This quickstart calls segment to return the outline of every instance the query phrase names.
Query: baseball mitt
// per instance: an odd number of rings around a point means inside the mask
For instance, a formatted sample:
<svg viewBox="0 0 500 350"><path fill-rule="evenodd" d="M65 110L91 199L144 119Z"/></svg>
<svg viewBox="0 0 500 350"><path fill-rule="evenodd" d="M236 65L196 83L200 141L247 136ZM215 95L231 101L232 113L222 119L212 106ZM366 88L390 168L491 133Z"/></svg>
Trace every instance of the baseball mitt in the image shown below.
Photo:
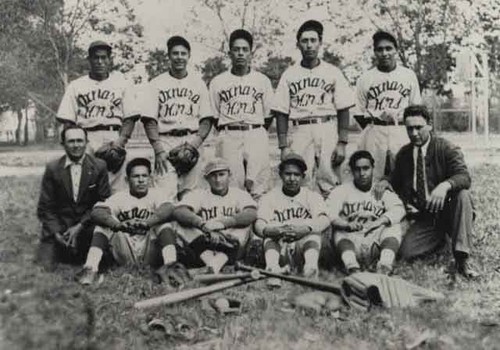
<svg viewBox="0 0 500 350"><path fill-rule="evenodd" d="M112 173L117 173L120 169L125 161L126 155L126 150L122 147L117 146L112 143L114 142L106 143L102 146L95 152L95 156L105 161L106 162L108 171Z"/></svg>
<svg viewBox="0 0 500 350"><path fill-rule="evenodd" d="M214 250L222 252L231 255L237 251L239 247L239 241L231 237L220 232L210 232L207 236L208 241L209 239L209 244Z"/></svg>
<svg viewBox="0 0 500 350"><path fill-rule="evenodd" d="M157 282L165 284L166 287L172 289L181 289L193 279L189 272L184 265L178 262L172 263L174 264L165 265L161 267L155 271L155 278Z"/></svg>
<svg viewBox="0 0 500 350"><path fill-rule="evenodd" d="M169 152L168 159L175 169L178 175L182 175L187 173L195 166L198 161L199 157L199 152L195 147L190 144L186 142L174 148Z"/></svg>

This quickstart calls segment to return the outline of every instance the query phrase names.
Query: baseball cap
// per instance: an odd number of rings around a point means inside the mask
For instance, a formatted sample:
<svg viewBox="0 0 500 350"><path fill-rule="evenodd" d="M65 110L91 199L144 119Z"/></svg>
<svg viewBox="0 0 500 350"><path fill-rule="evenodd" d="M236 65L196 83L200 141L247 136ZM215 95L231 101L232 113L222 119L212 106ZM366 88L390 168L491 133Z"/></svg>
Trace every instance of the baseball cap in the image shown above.
<svg viewBox="0 0 500 350"><path fill-rule="evenodd" d="M308 20L301 25L298 30L296 38L298 42L303 32L312 30L317 32L320 39L322 38L324 29L323 25L318 21L314 20Z"/></svg>
<svg viewBox="0 0 500 350"><path fill-rule="evenodd" d="M395 37L390 33L389 32L380 30L381 31L377 31L372 37L374 46L381 40L388 40L392 42L397 49L397 41Z"/></svg>
<svg viewBox="0 0 500 350"><path fill-rule="evenodd" d="M180 36L172 36L167 42L167 48L169 52L174 46L181 45L188 49L188 51L191 51L191 47L189 43L184 37Z"/></svg>
<svg viewBox="0 0 500 350"><path fill-rule="evenodd" d="M95 41L90 44L88 50L88 54L91 55L96 49L101 48L108 50L108 52L111 52L112 48L109 44L103 41L99 40L97 41Z"/></svg>
<svg viewBox="0 0 500 350"><path fill-rule="evenodd" d="M204 176L207 176L212 173L216 171L226 170L230 170L229 164L228 163L225 159L221 158L215 158L210 161L209 161L205 167L204 172Z"/></svg>
<svg viewBox="0 0 500 350"><path fill-rule="evenodd" d="M239 39L243 39L247 41L248 42L251 49L253 48L253 37L251 33L243 29L237 29L231 33L229 41L229 47L231 48L235 40Z"/></svg>
<svg viewBox="0 0 500 350"><path fill-rule="evenodd" d="M307 170L307 166L304 160L299 154L293 153L288 153L283 159L279 165L279 171L281 172L286 164L296 164L300 168L303 173Z"/></svg>
<svg viewBox="0 0 500 350"><path fill-rule="evenodd" d="M150 174L152 170L152 166L150 161L146 158L138 157L139 158L135 158L128 162L127 166L126 167L126 172L127 176L130 176L130 174L133 168L137 166L145 166L149 171Z"/></svg>

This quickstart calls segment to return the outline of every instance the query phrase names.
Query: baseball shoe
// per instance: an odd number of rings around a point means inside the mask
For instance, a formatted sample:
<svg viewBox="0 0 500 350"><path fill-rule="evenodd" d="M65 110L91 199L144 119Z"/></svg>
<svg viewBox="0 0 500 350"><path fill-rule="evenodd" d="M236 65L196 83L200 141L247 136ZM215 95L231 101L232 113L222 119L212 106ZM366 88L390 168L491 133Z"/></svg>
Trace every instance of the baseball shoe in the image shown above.
<svg viewBox="0 0 500 350"><path fill-rule="evenodd" d="M456 261L456 271L465 278L469 280L474 280L480 277L480 273L475 268L473 263L467 258L463 259L460 259Z"/></svg>
<svg viewBox="0 0 500 350"><path fill-rule="evenodd" d="M80 284L85 285L90 285L94 284L97 280L98 272L94 271L89 267L83 267L83 269L78 272L75 277L75 278Z"/></svg>
<svg viewBox="0 0 500 350"><path fill-rule="evenodd" d="M268 277L266 283L268 288L271 289L276 289L281 287L282 283L281 279L274 277ZM280 268L276 269L270 268L265 269L270 272L281 273L281 269Z"/></svg>
<svg viewBox="0 0 500 350"><path fill-rule="evenodd" d="M386 275L390 275L392 272L393 268L391 265L383 264L379 262L377 265L376 269L376 273Z"/></svg>

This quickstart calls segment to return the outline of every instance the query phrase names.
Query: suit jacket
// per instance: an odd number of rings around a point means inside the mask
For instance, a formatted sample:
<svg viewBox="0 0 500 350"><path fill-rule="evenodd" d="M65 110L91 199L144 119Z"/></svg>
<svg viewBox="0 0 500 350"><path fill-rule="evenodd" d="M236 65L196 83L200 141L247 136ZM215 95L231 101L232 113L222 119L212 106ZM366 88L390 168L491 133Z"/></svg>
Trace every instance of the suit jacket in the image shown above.
<svg viewBox="0 0 500 350"><path fill-rule="evenodd" d="M426 178L429 194L438 185L445 180L451 183L451 191L457 191L470 188L471 184L471 178L462 153L459 147L442 138L431 134L431 138L425 157L425 166ZM401 148L396 157L395 168L391 174L390 181L393 188L405 203L415 203L416 197L416 192L413 187L414 171L413 144L407 144Z"/></svg>
<svg viewBox="0 0 500 350"><path fill-rule="evenodd" d="M90 213L95 203L103 200L110 196L111 192L110 188L106 163L102 160L87 154L83 160L81 177L77 202L74 201L73 196L70 168L64 168L66 156L64 156L48 163L43 176L37 214L42 224L42 238L47 238L51 237L56 233L62 233L70 227L80 222L85 226L90 225Z"/></svg>

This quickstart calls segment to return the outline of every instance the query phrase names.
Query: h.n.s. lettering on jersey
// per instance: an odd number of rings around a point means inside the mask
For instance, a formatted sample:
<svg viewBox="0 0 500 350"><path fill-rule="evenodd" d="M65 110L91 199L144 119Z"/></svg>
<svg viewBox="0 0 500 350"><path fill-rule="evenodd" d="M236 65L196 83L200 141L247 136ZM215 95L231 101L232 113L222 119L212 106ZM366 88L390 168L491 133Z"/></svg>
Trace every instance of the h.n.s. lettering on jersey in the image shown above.
<svg viewBox="0 0 500 350"><path fill-rule="evenodd" d="M221 113L222 113L228 116L237 116L243 114L254 114L258 111L256 105L263 102L262 101L264 93L258 90L253 86L247 85L237 85L219 91L218 96L220 103Z"/></svg>
<svg viewBox="0 0 500 350"><path fill-rule="evenodd" d="M185 87L171 87L164 89L160 89L158 96L159 109L158 110L158 119L162 122L169 122L169 119L185 116L190 117L194 116L198 113L197 109L200 99L200 94L192 89Z"/></svg>
<svg viewBox="0 0 500 350"><path fill-rule="evenodd" d="M335 88L334 84L325 80L325 79L317 77L306 77L299 80L292 81L289 83L290 105L291 108L304 107L315 105L321 106L332 101Z"/></svg>
<svg viewBox="0 0 500 350"><path fill-rule="evenodd" d="M390 109L396 110L400 110L403 105L407 105L411 92L411 88L398 81L385 81L381 83L370 87L367 93L367 100L368 108L375 111L382 111Z"/></svg>
<svg viewBox="0 0 500 350"><path fill-rule="evenodd" d="M113 118L121 118L123 114L122 109L122 94L102 88L98 88L85 92L79 93L76 98L78 109L78 117L86 119Z"/></svg>

